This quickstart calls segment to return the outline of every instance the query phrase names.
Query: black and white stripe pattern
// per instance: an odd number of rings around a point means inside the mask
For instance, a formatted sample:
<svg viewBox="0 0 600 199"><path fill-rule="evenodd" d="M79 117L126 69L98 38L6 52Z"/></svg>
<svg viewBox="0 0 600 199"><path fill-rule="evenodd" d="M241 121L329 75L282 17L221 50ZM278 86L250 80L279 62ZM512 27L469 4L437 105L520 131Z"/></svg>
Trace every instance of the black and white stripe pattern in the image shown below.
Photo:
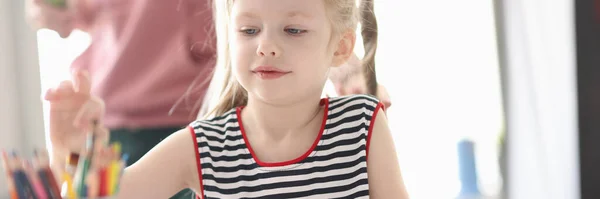
<svg viewBox="0 0 600 199"><path fill-rule="evenodd" d="M218 198L368 198L369 190L367 171L367 155L368 137L372 116L381 105L376 99L365 95L352 96L324 99L327 110L324 116L324 129L316 146L307 157L295 162L288 164L262 166L253 157L245 142L238 120L239 108L232 110L221 116L209 120L195 121L191 125L195 133L199 155L199 168L204 199Z"/></svg>

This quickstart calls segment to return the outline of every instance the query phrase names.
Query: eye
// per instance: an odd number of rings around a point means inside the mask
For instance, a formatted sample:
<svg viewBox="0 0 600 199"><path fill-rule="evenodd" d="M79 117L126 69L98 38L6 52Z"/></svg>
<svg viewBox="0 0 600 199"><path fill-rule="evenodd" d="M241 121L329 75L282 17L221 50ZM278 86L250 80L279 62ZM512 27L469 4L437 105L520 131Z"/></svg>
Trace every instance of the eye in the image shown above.
<svg viewBox="0 0 600 199"><path fill-rule="evenodd" d="M299 35L307 32L307 30L298 29L292 28L286 28L285 30L288 34L295 35Z"/></svg>
<svg viewBox="0 0 600 199"><path fill-rule="evenodd" d="M252 28L245 28L239 31L245 35L254 35L258 33L259 31L258 29Z"/></svg>

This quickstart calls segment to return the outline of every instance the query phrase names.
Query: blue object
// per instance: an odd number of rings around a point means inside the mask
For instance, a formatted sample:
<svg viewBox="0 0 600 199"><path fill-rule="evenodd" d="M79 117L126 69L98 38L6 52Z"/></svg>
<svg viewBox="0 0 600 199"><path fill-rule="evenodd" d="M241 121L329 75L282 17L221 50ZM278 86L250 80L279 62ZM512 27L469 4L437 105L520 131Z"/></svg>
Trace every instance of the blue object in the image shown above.
<svg viewBox="0 0 600 199"><path fill-rule="evenodd" d="M475 161L474 142L465 139L458 142L457 150L458 150L459 177L462 186L461 187L460 196L472 196L481 194L478 187L478 179L476 166Z"/></svg>
<svg viewBox="0 0 600 199"><path fill-rule="evenodd" d="M129 157L129 156L126 152L124 155L123 153L121 160L122 158L122 161L126 163L128 161Z"/></svg>
<svg viewBox="0 0 600 199"><path fill-rule="evenodd" d="M37 199L37 197L34 191L32 186L33 186L29 180L25 172L24 171L19 169L15 171L14 176L15 177L19 179L20 185L21 187L16 190L19 190L24 192L25 198L30 199ZM21 197L21 194L19 194L19 197Z"/></svg>
<svg viewBox="0 0 600 199"><path fill-rule="evenodd" d="M88 197L88 187L87 185L83 185L81 188L81 192L79 193L79 197L85 198Z"/></svg>
<svg viewBox="0 0 600 199"><path fill-rule="evenodd" d="M13 178L14 184L17 194L19 198L27 198L28 196L28 194L23 181L22 180L20 174L17 172L13 172L12 176Z"/></svg>

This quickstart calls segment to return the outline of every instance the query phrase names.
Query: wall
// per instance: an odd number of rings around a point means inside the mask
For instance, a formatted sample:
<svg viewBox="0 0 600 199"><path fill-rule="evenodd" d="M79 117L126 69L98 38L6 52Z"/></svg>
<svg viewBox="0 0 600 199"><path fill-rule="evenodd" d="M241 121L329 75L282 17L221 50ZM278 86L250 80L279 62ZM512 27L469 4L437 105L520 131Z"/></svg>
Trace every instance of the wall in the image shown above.
<svg viewBox="0 0 600 199"><path fill-rule="evenodd" d="M44 131L39 72L37 50L36 34L24 22L24 1L2 0L0 4L0 44L0 91L0 139L0 149L12 150L16 150L25 156L29 156L32 152L33 148L40 148L45 147L44 140ZM5 177L3 175L0 179L0 196L7 196Z"/></svg>

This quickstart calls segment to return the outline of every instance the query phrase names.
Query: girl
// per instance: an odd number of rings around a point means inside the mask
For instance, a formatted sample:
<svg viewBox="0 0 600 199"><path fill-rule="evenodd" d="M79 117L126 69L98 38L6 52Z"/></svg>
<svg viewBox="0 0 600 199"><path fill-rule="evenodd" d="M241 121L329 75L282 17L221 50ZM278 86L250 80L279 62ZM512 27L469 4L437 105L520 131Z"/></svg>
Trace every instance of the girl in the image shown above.
<svg viewBox="0 0 600 199"><path fill-rule="evenodd" d="M190 188L204 198L407 198L392 139L382 104L372 97L361 95L319 99L330 68L344 64L352 54L356 37L355 32L359 15L355 0L216 0L215 4L218 52L217 70L211 84L213 91L222 93L212 107L209 119L195 121L164 140L135 164L127 168L122 178L119 198L167 198L183 188ZM83 72L75 74L74 85L64 85L47 97L55 110L81 108L81 112L74 120L78 128L89 129L87 122L102 115L102 102L89 95L90 81ZM59 110L51 115L51 141L55 150L54 167L60 168L66 153L80 151L83 134L64 133L70 125L52 121L62 117ZM105 129L94 129L100 138L99 143L105 142L108 136ZM101 146L98 159L113 157ZM365 0L361 8L369 8L373 1ZM376 45L368 45L373 52Z"/></svg>

